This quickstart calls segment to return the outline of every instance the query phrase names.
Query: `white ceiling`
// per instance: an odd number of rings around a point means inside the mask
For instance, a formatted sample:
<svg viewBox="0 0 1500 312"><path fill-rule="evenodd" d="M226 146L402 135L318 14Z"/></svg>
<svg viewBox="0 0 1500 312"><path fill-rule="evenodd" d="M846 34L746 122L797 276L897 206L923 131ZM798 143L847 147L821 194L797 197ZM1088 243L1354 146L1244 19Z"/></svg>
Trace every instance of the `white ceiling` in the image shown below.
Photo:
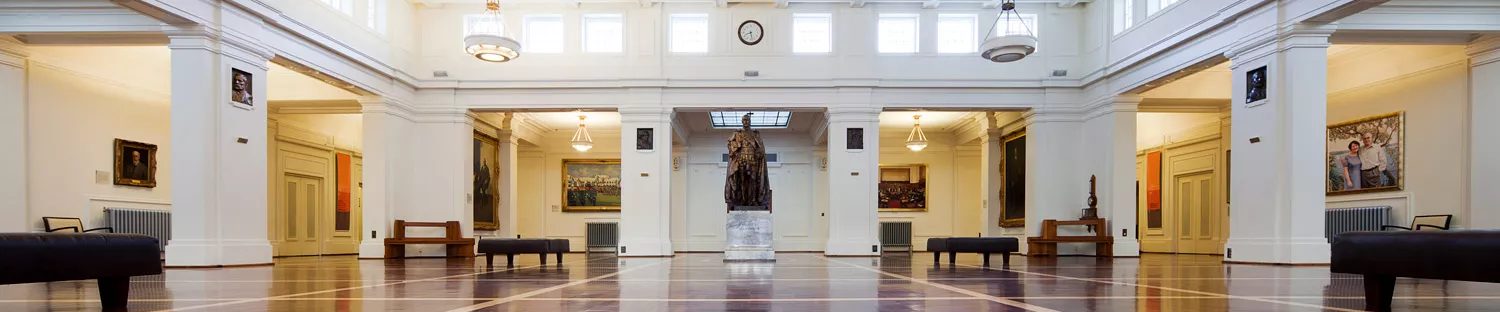
<svg viewBox="0 0 1500 312"><path fill-rule="evenodd" d="M517 117L527 120L534 121L535 123L551 130L566 130L571 131L577 127L579 123L578 117L582 115L587 118L583 121L589 129L613 129L618 130L621 124L620 115L614 112L527 112L525 113L517 113Z"/></svg>
<svg viewBox="0 0 1500 312"><path fill-rule="evenodd" d="M884 112L880 114L879 123L881 128L909 128L913 126L914 121L913 116L918 115L922 116L920 120L924 130L929 132L954 126L964 122L975 115L980 114L978 112L932 111L903 111L899 112Z"/></svg>

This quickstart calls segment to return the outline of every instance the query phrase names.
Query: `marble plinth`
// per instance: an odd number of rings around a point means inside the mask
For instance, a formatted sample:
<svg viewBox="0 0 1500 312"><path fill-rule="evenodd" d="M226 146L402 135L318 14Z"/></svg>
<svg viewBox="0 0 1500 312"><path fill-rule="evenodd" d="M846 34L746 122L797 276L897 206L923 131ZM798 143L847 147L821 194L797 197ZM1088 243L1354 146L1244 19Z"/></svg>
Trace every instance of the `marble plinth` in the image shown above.
<svg viewBox="0 0 1500 312"><path fill-rule="evenodd" d="M726 233L728 238L728 243L725 250L725 261L775 261L775 254L772 245L773 241L772 232L772 217L769 211L737 211L728 212Z"/></svg>

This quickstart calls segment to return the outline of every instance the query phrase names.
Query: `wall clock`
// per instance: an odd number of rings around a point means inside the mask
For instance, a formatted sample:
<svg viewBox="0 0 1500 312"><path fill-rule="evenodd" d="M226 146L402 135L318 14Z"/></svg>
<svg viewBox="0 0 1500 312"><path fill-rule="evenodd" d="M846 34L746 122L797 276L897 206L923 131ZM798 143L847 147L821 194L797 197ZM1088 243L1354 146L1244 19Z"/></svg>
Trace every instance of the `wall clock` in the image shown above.
<svg viewBox="0 0 1500 312"><path fill-rule="evenodd" d="M764 34L762 25L758 22L754 20L747 20L741 24L738 29L738 37L741 42L746 45L757 45L763 38L763 34Z"/></svg>

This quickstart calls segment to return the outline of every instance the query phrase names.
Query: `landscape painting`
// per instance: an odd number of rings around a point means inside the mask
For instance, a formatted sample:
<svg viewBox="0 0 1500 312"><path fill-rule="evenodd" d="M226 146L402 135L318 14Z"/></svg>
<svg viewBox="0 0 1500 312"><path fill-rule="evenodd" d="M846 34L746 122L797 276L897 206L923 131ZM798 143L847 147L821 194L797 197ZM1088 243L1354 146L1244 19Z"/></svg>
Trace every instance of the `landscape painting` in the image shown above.
<svg viewBox="0 0 1500 312"><path fill-rule="evenodd" d="M563 211L567 212L588 211L619 211L621 203L620 194L621 169L620 160L591 160L565 159L562 163L564 199Z"/></svg>

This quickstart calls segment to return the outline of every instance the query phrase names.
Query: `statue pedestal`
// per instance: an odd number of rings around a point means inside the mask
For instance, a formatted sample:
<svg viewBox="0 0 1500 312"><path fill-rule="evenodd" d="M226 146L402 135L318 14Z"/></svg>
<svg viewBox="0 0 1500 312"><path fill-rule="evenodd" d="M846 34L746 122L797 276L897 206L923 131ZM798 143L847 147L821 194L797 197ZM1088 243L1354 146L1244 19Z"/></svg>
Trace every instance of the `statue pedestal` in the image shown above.
<svg viewBox="0 0 1500 312"><path fill-rule="evenodd" d="M725 261L775 261L775 254L772 244L773 240L772 231L772 214L763 208L759 210L743 209L751 207L738 207L728 213L726 233L728 241L725 251Z"/></svg>

